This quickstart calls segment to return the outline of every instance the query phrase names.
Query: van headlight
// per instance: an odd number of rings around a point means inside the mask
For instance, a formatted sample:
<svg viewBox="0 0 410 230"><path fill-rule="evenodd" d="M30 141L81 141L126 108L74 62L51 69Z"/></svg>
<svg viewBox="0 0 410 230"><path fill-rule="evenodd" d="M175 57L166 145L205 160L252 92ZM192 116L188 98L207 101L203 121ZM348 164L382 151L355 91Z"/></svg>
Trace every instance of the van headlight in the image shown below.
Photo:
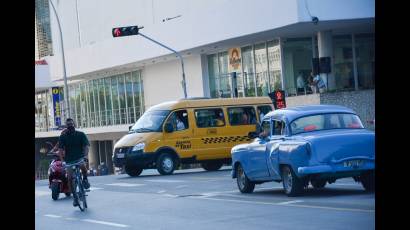
<svg viewBox="0 0 410 230"><path fill-rule="evenodd" d="M141 142L143 143L139 143L135 145L132 149L132 152L137 152L135 151L143 150L145 146L145 143Z"/></svg>

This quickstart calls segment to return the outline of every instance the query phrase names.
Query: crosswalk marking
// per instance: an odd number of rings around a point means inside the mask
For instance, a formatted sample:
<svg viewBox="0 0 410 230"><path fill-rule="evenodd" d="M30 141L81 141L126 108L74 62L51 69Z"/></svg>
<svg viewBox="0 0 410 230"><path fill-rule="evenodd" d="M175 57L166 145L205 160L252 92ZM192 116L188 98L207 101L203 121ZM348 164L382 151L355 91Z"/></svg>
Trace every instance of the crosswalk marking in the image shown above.
<svg viewBox="0 0 410 230"><path fill-rule="evenodd" d="M186 181L180 180L174 180L160 179L156 179L154 180L146 180L144 181L151 182L166 183L179 183L184 182Z"/></svg>
<svg viewBox="0 0 410 230"><path fill-rule="evenodd" d="M104 185L113 186L128 187L130 187L141 186L145 184L140 184L124 183L113 183L111 184L106 184Z"/></svg>

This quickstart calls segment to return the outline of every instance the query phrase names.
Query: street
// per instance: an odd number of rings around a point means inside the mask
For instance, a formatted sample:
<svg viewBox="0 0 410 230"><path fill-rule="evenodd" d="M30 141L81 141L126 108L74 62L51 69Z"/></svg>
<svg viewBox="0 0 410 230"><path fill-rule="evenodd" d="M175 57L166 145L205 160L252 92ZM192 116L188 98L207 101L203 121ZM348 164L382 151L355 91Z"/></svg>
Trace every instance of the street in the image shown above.
<svg viewBox="0 0 410 230"><path fill-rule="evenodd" d="M57 201L52 200L47 180L35 181L35 228L43 230L88 229L206 229L295 229L375 229L375 194L365 192L361 185L350 179L342 179L319 190L314 190L310 187L303 197L287 197L283 192L282 184L273 182L256 185L254 193L248 194L239 193L235 180L230 177L231 167L223 167L220 171L209 172L202 169L178 170L171 176L160 176L156 170L144 170L141 176L132 178L125 174L108 176L88 177L92 187L87 197L88 209L82 213L78 208L72 206L72 198L66 198L62 193Z"/></svg>

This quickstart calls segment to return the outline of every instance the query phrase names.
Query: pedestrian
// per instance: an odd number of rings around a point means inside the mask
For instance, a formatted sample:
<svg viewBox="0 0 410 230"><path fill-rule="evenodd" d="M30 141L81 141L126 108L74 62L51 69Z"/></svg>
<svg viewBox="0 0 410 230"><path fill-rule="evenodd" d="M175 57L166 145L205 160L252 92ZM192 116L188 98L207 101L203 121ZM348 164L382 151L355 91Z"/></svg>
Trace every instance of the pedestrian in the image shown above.
<svg viewBox="0 0 410 230"><path fill-rule="evenodd" d="M298 76L297 79L297 91L298 95L300 93L304 93L305 91L305 81L303 75L304 74L300 71Z"/></svg>
<svg viewBox="0 0 410 230"><path fill-rule="evenodd" d="M319 93L323 93L325 90L326 86L322 78L318 75L316 75L313 80L315 82L316 88L319 92Z"/></svg>
<svg viewBox="0 0 410 230"><path fill-rule="evenodd" d="M313 74L313 73L312 71L309 77L308 76L308 81L309 87L310 87L313 94L314 94L317 92L316 88L317 90L316 86L317 87L313 79L314 79Z"/></svg>

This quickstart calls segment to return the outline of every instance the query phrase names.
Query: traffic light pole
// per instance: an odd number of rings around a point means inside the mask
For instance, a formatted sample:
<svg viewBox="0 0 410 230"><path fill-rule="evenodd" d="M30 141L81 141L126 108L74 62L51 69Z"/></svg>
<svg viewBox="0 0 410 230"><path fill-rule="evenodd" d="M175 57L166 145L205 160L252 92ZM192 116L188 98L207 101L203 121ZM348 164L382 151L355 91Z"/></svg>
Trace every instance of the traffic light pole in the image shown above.
<svg viewBox="0 0 410 230"><path fill-rule="evenodd" d="M59 26L60 38L62 54L63 70L64 76L63 74L64 82L64 96L65 106L65 110L68 111L68 117L65 118L71 118L71 113L70 109L69 96L67 81L66 68L65 64L65 60L64 49L62 32L59 18L56 11L54 6L52 2L52 0L49 0L50 4L51 4L52 8L57 20L58 28ZM65 112L64 115L66 115Z"/></svg>
<svg viewBox="0 0 410 230"><path fill-rule="evenodd" d="M176 51L168 47L163 44L159 43L161 42L156 41L149 37L139 32L138 34L147 39L169 50L176 54L179 59L180 57L182 68L182 76L183 80L182 81L182 85L184 92L184 97L187 98L186 84L184 68L184 64L183 59L179 52Z"/></svg>

